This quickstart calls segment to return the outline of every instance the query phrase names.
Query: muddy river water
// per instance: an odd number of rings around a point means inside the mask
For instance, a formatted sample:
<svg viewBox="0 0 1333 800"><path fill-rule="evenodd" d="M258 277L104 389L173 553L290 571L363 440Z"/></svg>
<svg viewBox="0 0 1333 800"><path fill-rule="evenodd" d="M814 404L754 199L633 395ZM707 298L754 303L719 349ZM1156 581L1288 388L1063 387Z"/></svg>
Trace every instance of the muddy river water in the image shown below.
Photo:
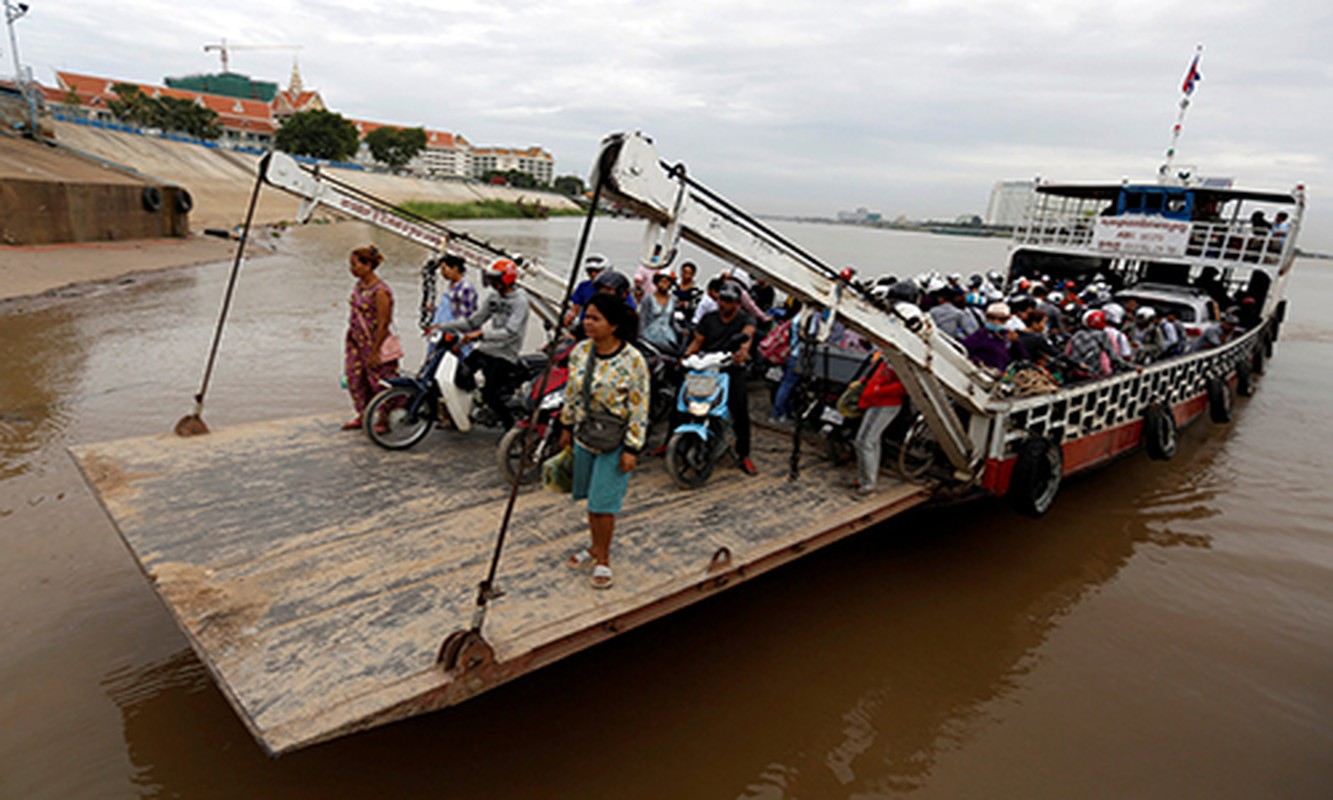
<svg viewBox="0 0 1333 800"><path fill-rule="evenodd" d="M1232 425L1194 424L1170 463L1136 455L1064 486L1050 515L1033 522L998 502L913 513L457 707L271 760L249 736L156 597L64 450L72 444L166 432L190 407L228 271L224 263L82 289L58 300L10 305L0 322L0 798L219 797L575 797L579 798L1088 797L1327 798L1333 790L1333 361L1333 267L1303 259L1291 283L1291 316L1255 397L1239 400ZM389 256L382 273L397 291L399 328L413 328L419 251L353 223L305 228L276 240L277 254L247 263L204 416L213 425L348 409L338 384L351 246L373 239ZM903 274L931 267L967 273L1002 265L1004 242L792 224L781 227L830 261ZM568 265L580 221L474 223L471 228L514 249ZM640 238L637 223L608 220L597 227L595 248L627 264Z"/></svg>

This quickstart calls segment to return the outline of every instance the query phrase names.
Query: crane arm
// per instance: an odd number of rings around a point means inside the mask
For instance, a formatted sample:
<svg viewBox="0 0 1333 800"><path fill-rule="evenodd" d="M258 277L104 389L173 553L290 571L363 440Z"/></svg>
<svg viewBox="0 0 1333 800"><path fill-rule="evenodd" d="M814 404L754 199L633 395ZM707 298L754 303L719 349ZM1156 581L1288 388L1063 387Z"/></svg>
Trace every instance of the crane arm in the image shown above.
<svg viewBox="0 0 1333 800"><path fill-rule="evenodd" d="M484 269L498 258L508 258L517 264L520 276L519 285L528 294L535 312L550 325L559 324L558 316L565 292L565 281L534 260L510 254L501 248L402 209L330 176L305 168L285 152L273 151L261 158L259 169L265 183L301 198L302 202L297 214L297 222L305 223L317 207L322 205L352 218L366 222L428 249L434 254L449 252L459 255L479 269Z"/></svg>
<svg viewBox="0 0 1333 800"><path fill-rule="evenodd" d="M826 264L685 175L683 166L670 166L661 161L649 138L636 134L613 134L604 140L592 180L605 179L604 193L649 220L643 263L652 268L666 267L674 256L677 239L683 238L716 256L761 275L788 294L833 311L845 324L880 345L930 426L947 457L960 473L974 474L979 466L978 448L971 440L955 407L965 408L975 420L985 417L993 379L976 367L955 341L935 328L929 316L912 304L900 303L887 310L878 306Z"/></svg>

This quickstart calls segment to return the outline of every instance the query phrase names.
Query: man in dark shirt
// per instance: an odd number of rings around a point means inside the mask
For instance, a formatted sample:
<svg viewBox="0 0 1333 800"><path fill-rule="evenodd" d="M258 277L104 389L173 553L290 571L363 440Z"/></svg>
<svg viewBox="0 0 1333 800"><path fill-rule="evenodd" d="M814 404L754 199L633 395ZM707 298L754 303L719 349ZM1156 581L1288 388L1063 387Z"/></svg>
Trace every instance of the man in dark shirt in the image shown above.
<svg viewBox="0 0 1333 800"><path fill-rule="evenodd" d="M729 349L736 334L743 334L747 339L733 354L733 361L726 371L728 378L728 408L736 441L736 449L740 469L750 476L758 473L750 457L751 437L746 380L744 366L747 360L755 328L755 320L740 310L741 298L739 286L731 282L726 282L716 290L718 309L704 315L696 328L692 339L685 352L686 356L701 352L716 352Z"/></svg>
<svg viewBox="0 0 1333 800"><path fill-rule="evenodd" d="M1007 304L999 302L991 304L986 310L985 326L964 339L962 343L973 361L1004 372L1011 360L1027 359L1027 352L1019 341L1017 332L1005 328L1010 316L1010 310Z"/></svg>

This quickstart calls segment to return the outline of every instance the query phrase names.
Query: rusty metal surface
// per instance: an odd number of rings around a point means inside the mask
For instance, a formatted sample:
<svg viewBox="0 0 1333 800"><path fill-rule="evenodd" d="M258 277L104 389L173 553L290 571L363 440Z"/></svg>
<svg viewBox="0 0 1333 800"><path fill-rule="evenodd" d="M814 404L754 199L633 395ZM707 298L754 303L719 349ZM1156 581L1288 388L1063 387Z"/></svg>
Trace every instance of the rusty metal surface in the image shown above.
<svg viewBox="0 0 1333 800"><path fill-rule="evenodd" d="M493 602L483 633L494 659L454 676L434 664L443 638L469 623L477 581L483 577L507 492L494 465L495 435L435 433L415 451L393 453L376 448L359 434L338 431L338 418L325 416L255 423L188 439L166 436L82 446L72 453L136 559L241 717L268 751L278 753L403 717L453 704L886 518L925 499L920 488L884 479L881 493L871 501L854 502L845 487L854 472L808 456L799 482L785 480L787 438L756 429L754 458L764 474L753 479L723 467L708 485L691 493L675 489L658 459L646 459L633 479L613 544L614 588L595 592L562 559L587 540L585 510L565 496L530 488L519 496L498 581L506 596Z"/></svg>

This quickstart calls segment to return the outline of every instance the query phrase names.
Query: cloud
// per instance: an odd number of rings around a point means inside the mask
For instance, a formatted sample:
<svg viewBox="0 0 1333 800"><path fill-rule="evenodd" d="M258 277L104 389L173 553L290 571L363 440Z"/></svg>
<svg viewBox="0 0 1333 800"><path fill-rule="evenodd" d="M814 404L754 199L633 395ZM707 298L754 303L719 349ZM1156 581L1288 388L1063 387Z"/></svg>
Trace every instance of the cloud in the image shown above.
<svg viewBox="0 0 1333 800"><path fill-rule="evenodd" d="M217 68L217 59L201 47L224 36L234 43L295 43L306 84L320 89L329 104L349 115L462 132L476 143L544 146L556 156L559 172L586 173L602 135L612 130L642 130L654 136L665 158L689 161L696 176L756 210L825 214L859 204L916 216L949 216L982 210L993 181L1036 176L1089 179L1152 176L1170 140L1183 73L1196 43L1204 42L1203 77L1185 122L1179 157L1206 172L1278 189L1305 182L1313 195L1305 243L1333 251L1333 203L1322 204L1318 194L1333 183L1324 135L1333 107L1333 62L1327 44L1333 13L1326 2L1295 0L1276 6L1249 1L1124 0L1093 5L1050 0L834 2L716 0L650 4L620 0L365 3L339 0L243 0L189 7L162 1L32 0L33 12L19 23L24 59L42 71L57 67L148 80ZM232 68L285 82L294 53L280 50L236 50Z"/></svg>

